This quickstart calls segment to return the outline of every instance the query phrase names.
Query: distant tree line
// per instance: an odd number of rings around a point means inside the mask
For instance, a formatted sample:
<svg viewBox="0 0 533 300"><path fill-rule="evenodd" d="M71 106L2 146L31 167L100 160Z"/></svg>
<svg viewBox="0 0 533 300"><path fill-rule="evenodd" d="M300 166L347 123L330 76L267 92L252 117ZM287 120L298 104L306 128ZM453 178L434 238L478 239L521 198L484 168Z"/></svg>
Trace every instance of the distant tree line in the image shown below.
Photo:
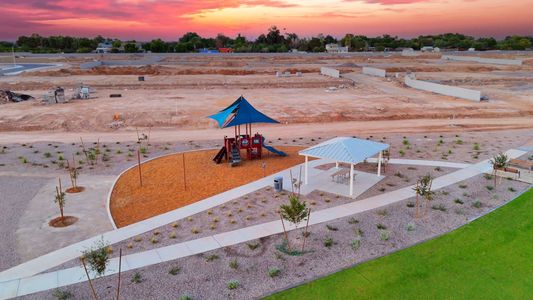
<svg viewBox="0 0 533 300"><path fill-rule="evenodd" d="M27 51L37 53L86 53L94 51L100 43L106 42L113 44L112 52L128 52L149 51L157 53L166 52L176 52L181 53L196 52L200 49L232 48L234 52L287 52L293 49L309 52L324 52L326 44L334 43L349 47L349 51L380 51L407 48L419 49L425 46L431 46L443 49L450 49L465 50L471 48L478 50L523 50L531 48L533 40L532 36L509 36L502 40L497 40L493 38L476 38L462 34L450 33L435 35L426 35L408 39L387 35L375 37L369 37L362 35L347 34L340 40L332 36L320 34L314 37L302 38L295 33L282 33L276 26L272 26L265 34L261 34L254 40L249 40L240 34L233 38L220 34L213 38L205 38L193 32L188 32L176 41L165 41L158 39L142 43L139 49L137 41L124 41L98 36L94 38L81 38L66 36L56 36L44 37L37 34L19 37L15 43L0 42L0 51L11 51L12 47L19 51Z"/></svg>

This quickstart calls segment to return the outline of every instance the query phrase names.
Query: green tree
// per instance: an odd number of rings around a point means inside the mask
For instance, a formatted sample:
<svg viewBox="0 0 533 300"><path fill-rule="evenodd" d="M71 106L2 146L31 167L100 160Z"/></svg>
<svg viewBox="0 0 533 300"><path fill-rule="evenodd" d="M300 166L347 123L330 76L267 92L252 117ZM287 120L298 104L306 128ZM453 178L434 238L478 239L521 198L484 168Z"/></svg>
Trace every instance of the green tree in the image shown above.
<svg viewBox="0 0 533 300"><path fill-rule="evenodd" d="M280 213L282 218L288 221L294 225L297 230L298 225L308 217L309 211L307 207L305 202L300 201L298 195L290 193L289 198L289 203L280 205ZM289 250L290 252L290 246L287 232L284 232L287 240Z"/></svg>

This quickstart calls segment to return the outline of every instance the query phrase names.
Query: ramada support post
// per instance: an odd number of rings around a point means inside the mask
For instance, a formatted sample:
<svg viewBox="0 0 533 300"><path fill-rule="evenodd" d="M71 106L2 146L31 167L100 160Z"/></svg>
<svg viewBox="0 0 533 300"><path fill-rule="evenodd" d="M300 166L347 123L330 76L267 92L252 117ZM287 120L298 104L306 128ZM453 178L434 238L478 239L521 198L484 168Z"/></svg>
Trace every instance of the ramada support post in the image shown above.
<svg viewBox="0 0 533 300"><path fill-rule="evenodd" d="M381 171L382 155L382 151L379 152L378 161L378 167L377 176L379 177L381 175Z"/></svg>
<svg viewBox="0 0 533 300"><path fill-rule="evenodd" d="M305 169L304 167L305 173L305 178L304 178L306 186L308 183L308 156L305 156Z"/></svg>
<svg viewBox="0 0 533 300"><path fill-rule="evenodd" d="M350 196L354 195L353 194L353 185L354 169L354 165L352 164L350 164Z"/></svg>

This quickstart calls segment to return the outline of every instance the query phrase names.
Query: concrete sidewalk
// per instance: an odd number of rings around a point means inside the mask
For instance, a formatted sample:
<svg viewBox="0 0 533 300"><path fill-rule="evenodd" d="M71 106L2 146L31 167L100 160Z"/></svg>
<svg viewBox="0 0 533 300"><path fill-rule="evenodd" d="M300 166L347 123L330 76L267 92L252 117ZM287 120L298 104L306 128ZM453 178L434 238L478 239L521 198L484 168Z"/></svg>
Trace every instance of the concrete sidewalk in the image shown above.
<svg viewBox="0 0 533 300"><path fill-rule="evenodd" d="M275 234L281 233L283 229L279 221L272 221L211 236L124 256L123 265L123 271L139 268L224 247ZM15 297L85 281L85 276L81 267L66 269L8 281L0 282L0 299ZM401 201L415 196L412 185L398 190L361 200L314 212L309 224L312 225L341 218ZM437 178L432 182L434 190L462 181L485 172L491 169L490 161L486 160L481 162ZM116 274L118 262L116 258L111 260L108 270L105 275ZM511 158L519 157L526 152L512 149L505 153ZM288 231L295 228L289 226Z"/></svg>

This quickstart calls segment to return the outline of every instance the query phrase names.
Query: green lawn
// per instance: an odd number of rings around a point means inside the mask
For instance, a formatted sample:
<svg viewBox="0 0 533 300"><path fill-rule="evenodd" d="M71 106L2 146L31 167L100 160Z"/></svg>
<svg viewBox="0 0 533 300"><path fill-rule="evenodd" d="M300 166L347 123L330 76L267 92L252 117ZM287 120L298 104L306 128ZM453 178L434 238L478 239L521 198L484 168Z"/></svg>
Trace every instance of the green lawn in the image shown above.
<svg viewBox="0 0 533 300"><path fill-rule="evenodd" d="M429 299L533 299L533 187L507 205L461 228L443 236L384 257L379 258L286 291L273 295L267 299Z"/></svg>

